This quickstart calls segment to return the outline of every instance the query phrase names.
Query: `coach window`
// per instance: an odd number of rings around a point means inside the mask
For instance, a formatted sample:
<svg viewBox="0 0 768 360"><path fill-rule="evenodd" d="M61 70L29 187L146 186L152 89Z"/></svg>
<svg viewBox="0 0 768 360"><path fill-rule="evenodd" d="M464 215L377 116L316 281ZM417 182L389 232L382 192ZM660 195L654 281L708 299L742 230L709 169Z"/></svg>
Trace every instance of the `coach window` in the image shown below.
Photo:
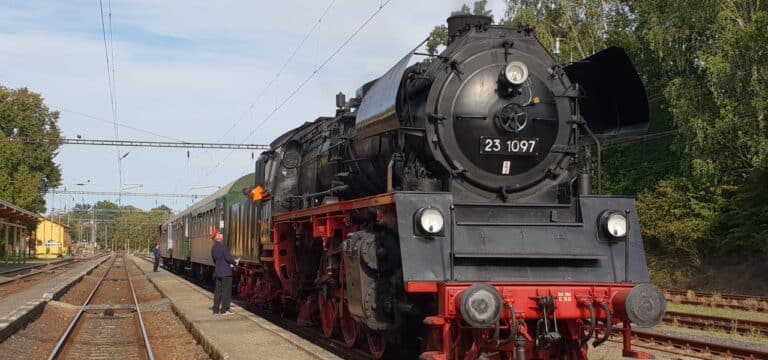
<svg viewBox="0 0 768 360"><path fill-rule="evenodd" d="M208 211L207 217L207 221L208 233L213 232L214 228L213 221L214 223L214 218L213 213L214 215L214 210L212 209Z"/></svg>

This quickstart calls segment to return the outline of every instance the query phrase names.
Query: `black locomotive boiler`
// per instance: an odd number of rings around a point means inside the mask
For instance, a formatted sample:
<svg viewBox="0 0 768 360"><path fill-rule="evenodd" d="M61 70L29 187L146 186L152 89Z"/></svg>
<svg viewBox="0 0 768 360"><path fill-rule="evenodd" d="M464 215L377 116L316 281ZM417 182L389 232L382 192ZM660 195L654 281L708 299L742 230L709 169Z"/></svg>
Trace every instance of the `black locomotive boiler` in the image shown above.
<svg viewBox="0 0 768 360"><path fill-rule="evenodd" d="M208 214L219 214L209 223L222 229L235 256L242 258L238 272L237 293L242 299L296 318L300 325L319 325L325 337L341 336L348 346L359 346L362 338L375 358L414 347L421 359L534 358L587 359L588 340L596 346L618 331L628 340L633 326L655 326L663 317L666 303L659 289L650 284L634 199L592 195L590 175L580 150L602 136L618 136L646 130L648 119L647 101L641 80L623 50L613 47L567 66L556 61L539 42L530 28L494 26L487 17L462 15L448 18L450 42L442 53L414 63L412 51L381 77L362 86L351 100L337 94L335 115L311 121L278 137L256 162L254 187L246 189L248 200L202 201ZM632 350L625 340L624 356L647 356Z"/></svg>

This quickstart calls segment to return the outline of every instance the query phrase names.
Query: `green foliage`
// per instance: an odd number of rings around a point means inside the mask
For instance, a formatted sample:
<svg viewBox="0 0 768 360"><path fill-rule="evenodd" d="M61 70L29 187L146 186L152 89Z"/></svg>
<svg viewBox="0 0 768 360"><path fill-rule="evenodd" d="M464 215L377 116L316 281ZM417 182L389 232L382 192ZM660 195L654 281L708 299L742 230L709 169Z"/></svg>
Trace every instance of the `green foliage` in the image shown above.
<svg viewBox="0 0 768 360"><path fill-rule="evenodd" d="M745 249L768 254L768 192L766 188L768 181L768 168L758 168L750 175L745 183L724 195L729 199L724 205L714 221L712 233L718 235L710 237L707 246L710 251L719 254L743 254Z"/></svg>
<svg viewBox="0 0 768 360"><path fill-rule="evenodd" d="M650 254L679 261L690 262L694 265L702 264L702 246L707 239L710 232L711 223L715 218L718 206L722 201L722 189L712 189L715 191L700 191L684 177L660 182L653 190L640 194L637 206L647 250Z"/></svg>
<svg viewBox="0 0 768 360"><path fill-rule="evenodd" d="M478 0L473 3L473 7L472 14L476 15L480 15L487 16L493 18L492 11L489 9L487 9L487 5L488 1L486 0Z"/></svg>
<svg viewBox="0 0 768 360"><path fill-rule="evenodd" d="M768 151L766 145L766 113L768 102L768 60L765 55L768 51L768 7L753 1L669 1L665 2L638 2L638 9L647 17L645 34L650 46L660 57L659 65L667 70L669 83L665 92L677 125L686 138L686 152L691 158L691 172L702 184L739 184L749 176L753 168L763 165Z"/></svg>
<svg viewBox="0 0 768 360"><path fill-rule="evenodd" d="M461 8L459 10L451 12L451 15L465 15L472 14L471 9L467 4L462 4Z"/></svg>
<svg viewBox="0 0 768 360"><path fill-rule="evenodd" d="M60 184L61 174L59 167L53 162L58 146L49 144L29 144L13 141L0 141L0 197L30 211L37 212L45 212L44 195L48 189L54 188ZM57 123L59 113L51 110L44 104L41 96L24 88L12 89L0 86L0 138L27 137L57 139L60 135Z"/></svg>
<svg viewBox="0 0 768 360"><path fill-rule="evenodd" d="M560 39L561 45L561 54L560 59L567 61L579 60L603 49L610 43L613 33L620 32L628 33L630 23L626 8L620 0L588 0L584 1L568 0L508 0L507 5L507 10L503 24L512 25L524 25L531 26L539 39L546 48L551 50L555 49L556 39Z"/></svg>
<svg viewBox="0 0 768 360"><path fill-rule="evenodd" d="M157 232L158 226L168 219L170 213L152 211L148 212L137 211L122 214L117 220L116 229L119 235L117 239L117 247L123 246L130 240L130 248L150 248L155 245L157 238Z"/></svg>
<svg viewBox="0 0 768 360"><path fill-rule="evenodd" d="M488 0L478 0L473 2L472 7L467 4L463 4L459 10L451 12L451 16L458 15L480 15L487 16L493 18L492 11L489 9L487 9Z"/></svg>
<svg viewBox="0 0 768 360"><path fill-rule="evenodd" d="M676 126L680 130L682 149L686 163L682 173L689 187L680 190L681 199L698 199L707 203L711 216L703 217L688 213L682 221L701 220L705 238L689 239L700 251L717 256L732 254L768 254L768 204L766 196L766 174L768 151L766 117L768 96L768 5L757 1L741 0L670 1L632 1L632 8L638 15L638 31L658 58L659 79L666 82L663 93ZM651 227L664 226L671 222L681 220L657 218L650 222ZM653 199L641 197L641 201Z"/></svg>
<svg viewBox="0 0 768 360"><path fill-rule="evenodd" d="M441 24L434 27L430 34L426 44L428 53L433 55L437 53L438 47L446 45L448 41L448 29L446 25ZM492 11L487 8L487 0L478 0L473 3L472 8L464 3L460 9L451 13L451 16L456 15L463 15L467 14L487 16L493 18Z"/></svg>
<svg viewBox="0 0 768 360"><path fill-rule="evenodd" d="M152 247L156 243L158 226L168 219L171 213L171 209L164 205L155 208L149 211L144 211L132 206L120 206L108 201L100 201L95 204L77 204L68 214L69 218L73 219L69 230L74 242L80 239L91 241L92 231L95 231L97 243L102 246L117 249L131 249Z"/></svg>
<svg viewBox="0 0 768 360"><path fill-rule="evenodd" d="M431 32L428 39L426 44L428 53L433 55L436 54L439 46L444 45L448 42L448 29L446 25L436 25Z"/></svg>

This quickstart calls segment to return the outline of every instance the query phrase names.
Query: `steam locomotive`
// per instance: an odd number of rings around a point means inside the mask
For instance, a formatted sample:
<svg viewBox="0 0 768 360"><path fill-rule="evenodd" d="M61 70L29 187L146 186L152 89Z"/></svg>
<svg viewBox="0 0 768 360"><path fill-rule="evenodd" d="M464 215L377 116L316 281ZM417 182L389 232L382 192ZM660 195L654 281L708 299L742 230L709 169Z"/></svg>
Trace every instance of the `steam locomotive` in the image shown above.
<svg viewBox="0 0 768 360"><path fill-rule="evenodd" d="M439 56L410 52L381 77L362 86L352 98L337 94L335 116L318 118L278 137L256 162L254 170L161 225L158 234L165 266L209 279L212 269L209 233L220 228L234 256L242 259L235 272L238 297L296 320L300 326L319 326L324 337L341 337L348 346L366 346L377 359L411 348L422 359L509 359L588 358L588 341L598 346L614 333L624 334L624 356L646 357L630 348L631 328L657 325L666 311L664 296L649 278L634 199L592 195L589 163L580 150L606 136L622 136L647 130L648 106L642 82L622 48L610 48L585 59L564 65L555 60L527 27L496 27L487 16L461 15L448 18L449 44Z"/></svg>

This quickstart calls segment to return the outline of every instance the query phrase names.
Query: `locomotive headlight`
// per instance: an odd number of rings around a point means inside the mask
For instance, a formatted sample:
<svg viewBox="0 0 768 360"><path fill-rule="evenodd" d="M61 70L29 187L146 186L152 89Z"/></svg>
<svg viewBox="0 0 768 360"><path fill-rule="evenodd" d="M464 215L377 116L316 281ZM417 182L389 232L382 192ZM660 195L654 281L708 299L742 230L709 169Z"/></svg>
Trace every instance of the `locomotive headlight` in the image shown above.
<svg viewBox="0 0 768 360"><path fill-rule="evenodd" d="M438 235L442 233L444 225L444 218L442 213L437 208L428 207L422 208L415 213L415 220L419 231L425 235Z"/></svg>
<svg viewBox="0 0 768 360"><path fill-rule="evenodd" d="M613 238L617 239L625 237L627 233L627 222L628 220L624 214L618 211L612 210L604 211L600 216L600 222L602 227L605 232Z"/></svg>
<svg viewBox="0 0 768 360"><path fill-rule="evenodd" d="M527 66L523 62L517 61L510 61L506 66L504 70L504 76L508 82L514 85L520 85L524 83L528 78L529 72Z"/></svg>
<svg viewBox="0 0 768 360"><path fill-rule="evenodd" d="M488 284L476 283L470 287L461 294L460 307L460 312L463 318L470 326L478 328L486 328L495 324L500 317L503 304L502 297L496 289Z"/></svg>

